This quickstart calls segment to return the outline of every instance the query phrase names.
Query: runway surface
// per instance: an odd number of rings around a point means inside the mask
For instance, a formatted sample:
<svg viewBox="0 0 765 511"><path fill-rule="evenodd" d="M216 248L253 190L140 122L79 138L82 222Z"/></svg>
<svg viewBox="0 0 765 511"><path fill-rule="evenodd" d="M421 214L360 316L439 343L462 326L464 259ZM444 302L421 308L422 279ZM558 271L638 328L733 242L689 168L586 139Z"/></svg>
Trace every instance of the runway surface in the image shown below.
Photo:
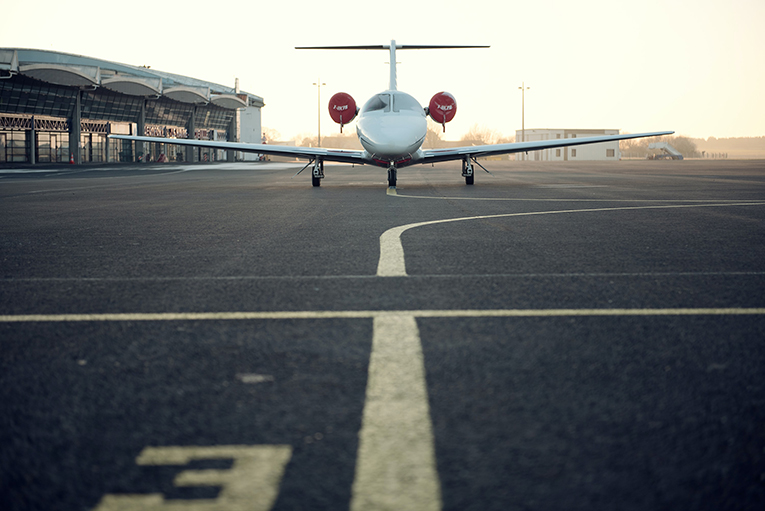
<svg viewBox="0 0 765 511"><path fill-rule="evenodd" d="M764 509L765 496L765 161L690 161L554 163L487 161L474 186L465 186L457 163L401 169L396 190L387 190L385 170L328 164L321 188L312 188L306 172L293 178L301 163L37 167L34 172L0 171L0 509L156 509L551 510Z"/></svg>

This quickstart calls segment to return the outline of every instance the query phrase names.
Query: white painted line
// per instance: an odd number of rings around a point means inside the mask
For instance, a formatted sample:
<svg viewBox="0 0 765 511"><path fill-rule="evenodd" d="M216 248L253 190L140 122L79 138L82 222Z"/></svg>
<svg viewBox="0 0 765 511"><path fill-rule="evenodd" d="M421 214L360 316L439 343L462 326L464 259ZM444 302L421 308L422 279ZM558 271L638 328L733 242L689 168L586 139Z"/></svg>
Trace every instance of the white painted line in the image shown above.
<svg viewBox="0 0 765 511"><path fill-rule="evenodd" d="M573 317L596 316L689 316L712 315L765 315L765 308L656 308L634 309L616 308L614 309L527 309L419 310L385 311L380 310L338 311L283 311L261 312L147 313L62 314L38 314L0 315L0 323L96 322L153 321L230 321L253 320L343 319L366 319L392 315L411 316L416 318L505 317Z"/></svg>
<svg viewBox="0 0 765 511"><path fill-rule="evenodd" d="M49 193L56 193L74 191L80 191L100 189L110 188L116 185L112 184L99 184L101 185L84 186L78 187L60 188L37 190L33 190L23 193L29 195ZM111 180L133 178L150 178L159 177L188 172L193 169L190 168L154 174L144 174L117 176L98 176L92 177L87 181L89 182L96 179L107 179ZM127 185L132 187L145 185L147 182L138 182ZM102 169L92 169L95 170L104 170Z"/></svg>
<svg viewBox="0 0 765 511"><path fill-rule="evenodd" d="M569 210L557 210L477 216L446 219L414 223L392 228L384 232L380 238L380 255L377 273L377 277L398 277L407 276L403 248L400 237L407 230L423 226L473 220L499 218L562 214L621 211L662 209L745 206L763 206L765 202L746 202L742 203L686 204L638 206L607 208L593 208Z"/></svg>
<svg viewBox="0 0 765 511"><path fill-rule="evenodd" d="M352 494L351 511L381 510L424 511L441 509L441 494L435 459L435 451L426 386L423 358L418 328L414 316L404 313L390 313L375 317L372 351L370 359L367 387Z"/></svg>

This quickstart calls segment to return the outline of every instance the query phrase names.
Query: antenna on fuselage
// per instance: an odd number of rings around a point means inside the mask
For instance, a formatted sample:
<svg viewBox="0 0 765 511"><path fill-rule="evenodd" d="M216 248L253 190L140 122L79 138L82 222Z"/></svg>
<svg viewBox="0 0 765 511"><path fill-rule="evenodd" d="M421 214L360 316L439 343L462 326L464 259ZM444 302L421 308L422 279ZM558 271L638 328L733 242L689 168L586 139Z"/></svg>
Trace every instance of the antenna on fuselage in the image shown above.
<svg viewBox="0 0 765 511"><path fill-rule="evenodd" d="M461 45L397 45L395 40L391 40L390 45L374 45L352 46L329 46L295 47L295 49L315 49L338 50L389 50L390 56L389 90L397 90L396 55L396 50L437 49L455 49L478 48L488 48L491 46Z"/></svg>

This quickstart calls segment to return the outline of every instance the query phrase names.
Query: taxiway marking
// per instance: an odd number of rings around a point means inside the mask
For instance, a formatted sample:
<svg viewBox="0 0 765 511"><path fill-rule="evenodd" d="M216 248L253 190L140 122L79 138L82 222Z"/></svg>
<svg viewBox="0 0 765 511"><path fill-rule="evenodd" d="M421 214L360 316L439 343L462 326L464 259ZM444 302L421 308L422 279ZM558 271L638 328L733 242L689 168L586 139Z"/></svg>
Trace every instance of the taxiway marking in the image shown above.
<svg viewBox="0 0 765 511"><path fill-rule="evenodd" d="M470 197L448 196L430 196L402 195L389 188L387 194L401 198L435 200L464 201L486 201L523 202L587 202L591 203L598 202L623 203L737 203L742 201L735 199L722 199L718 200L704 199L607 199L585 198L528 198L506 197Z"/></svg>
<svg viewBox="0 0 765 511"><path fill-rule="evenodd" d="M276 500L285 468L292 454L292 447L287 445L259 446L239 445L194 447L190 446L146 447L136 460L136 464L153 466L170 465L187 465L191 460L210 459L234 459L234 464L230 470L185 470L175 478L174 486L221 486L221 491L216 499L182 500L178 499L166 500L162 494L108 494L103 497L94 511L133 511L137 510L158 511L164 510L211 511L269 511Z"/></svg>
<svg viewBox="0 0 765 511"><path fill-rule="evenodd" d="M132 277L0 277L0 283L83 282L196 282L241 281L280 281L291 282L361 280L377 279L377 275L306 275L284 276L236 275L227 276L190 276L162 277L156 276ZM458 275L442 274L415 275L408 278L433 279L473 279L482 277L519 279L530 278L609 278L632 277L647 277L651 278L670 277L738 276L760 276L765 275L765 271L711 271L681 272L583 272L561 273L499 273L477 274L463 273Z"/></svg>
<svg viewBox="0 0 765 511"><path fill-rule="evenodd" d="M411 316L417 318L463 318L508 317L520 318L529 317L575 317L598 316L689 316L712 315L765 315L765 308L740 308L659 308L569 309L514 309L418 310L387 311L383 310L299 311L246 312L197 312L175 313L108 313L86 314L34 314L0 315L0 323L91 322L160 321L230 321L253 320L343 319L366 319L389 316Z"/></svg>
<svg viewBox="0 0 765 511"><path fill-rule="evenodd" d="M355 474L352 490L351 511L386 510L436 511L441 509L441 490L436 467L434 442L429 408L421 343L415 316L405 313L391 313L375 317L365 402L363 412Z"/></svg>
<svg viewBox="0 0 765 511"><path fill-rule="evenodd" d="M103 184L99 185L51 189L33 190L22 193L18 195L30 195L52 193L57 193L75 191L82 191L109 188L115 186L112 184ZM91 179L107 179L148 178L159 177L188 172L194 168L186 168L184 169L153 174L115 176L95 176ZM52 174L44 177L50 177L54 178L75 173L74 171L67 173L62 173ZM143 186L146 182L137 182L135 183L130 183L129 186ZM87 169L80 172L91 172L102 171L105 169Z"/></svg>
<svg viewBox="0 0 765 511"><path fill-rule="evenodd" d="M0 322L131 321L193 321L356 318L373 318L374 324L366 393L350 507L352 511L371 510L440 510L442 506L441 490L437 469L422 350L417 318L437 318L637 316L765 315L765 308L669 308L665 309L552 309L341 311L222 312L214 313L133 313L34 315L2 315ZM136 495L105 495L97 511L126 511L130 509L187 509L194 511L269 509L276 498L278 486L291 452L290 446L228 446L222 451L214 446L198 452L181 447L152 449L139 456L138 464L178 464L190 457L249 457L253 460L243 465L238 461L232 471L183 472L176 481L176 485L220 485L224 488L218 501L168 501L160 494ZM252 487L266 493L252 494Z"/></svg>
<svg viewBox="0 0 765 511"><path fill-rule="evenodd" d="M714 207L749 206L763 206L765 202L738 202L732 203L655 205L643 206L631 206L607 208L596 208L559 210L472 216L413 223L392 228L384 232L380 237L380 253L377 272L377 277L407 277L403 247L401 241L401 235L406 231L418 227L463 221L486 219L561 214L643 210L658 209L668 209Z"/></svg>

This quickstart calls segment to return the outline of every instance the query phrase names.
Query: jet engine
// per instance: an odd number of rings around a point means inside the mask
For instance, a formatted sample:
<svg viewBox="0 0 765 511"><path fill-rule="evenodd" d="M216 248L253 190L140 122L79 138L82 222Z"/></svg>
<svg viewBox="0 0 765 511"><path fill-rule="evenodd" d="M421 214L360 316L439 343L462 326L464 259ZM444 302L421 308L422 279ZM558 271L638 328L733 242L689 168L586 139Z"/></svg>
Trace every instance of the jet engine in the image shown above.
<svg viewBox="0 0 765 511"><path fill-rule="evenodd" d="M431 98L428 109L428 113L434 121L442 125L444 131L445 133L445 124L453 119L456 114L457 106L455 97L447 92L442 91L436 94Z"/></svg>
<svg viewBox="0 0 765 511"><path fill-rule="evenodd" d="M338 92L331 97L328 105L330 115L334 122L340 124L341 134L344 124L350 123L356 116L359 110L354 99L349 94L342 92Z"/></svg>

